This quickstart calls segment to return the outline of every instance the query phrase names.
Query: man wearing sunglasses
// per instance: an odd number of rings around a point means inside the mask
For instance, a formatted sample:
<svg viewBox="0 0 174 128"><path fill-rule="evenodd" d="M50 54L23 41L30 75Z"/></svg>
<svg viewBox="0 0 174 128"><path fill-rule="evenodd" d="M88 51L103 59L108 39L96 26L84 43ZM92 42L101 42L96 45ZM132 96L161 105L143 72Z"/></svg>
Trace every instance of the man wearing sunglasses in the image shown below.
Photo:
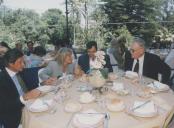
<svg viewBox="0 0 174 128"><path fill-rule="evenodd" d="M165 63L156 55L149 53L148 54L145 50L145 41L143 39L135 37L133 40L132 45L131 43L130 53L127 53L125 56L125 70L128 70L136 72L140 75L142 75L153 79L158 80L158 74L161 74L162 76L162 83L167 83L170 77L170 67Z"/></svg>

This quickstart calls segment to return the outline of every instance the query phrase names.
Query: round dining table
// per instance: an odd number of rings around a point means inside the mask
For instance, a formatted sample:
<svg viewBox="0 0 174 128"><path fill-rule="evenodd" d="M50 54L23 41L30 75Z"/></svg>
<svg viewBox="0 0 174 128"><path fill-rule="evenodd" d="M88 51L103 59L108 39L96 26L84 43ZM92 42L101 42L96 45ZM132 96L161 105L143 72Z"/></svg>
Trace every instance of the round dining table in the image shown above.
<svg viewBox="0 0 174 128"><path fill-rule="evenodd" d="M101 92L97 90L94 91L89 89L88 91L94 95L95 95L97 100L89 103L82 103L79 101L80 97L84 92L85 90L79 89L84 86L92 86L87 82L79 80L81 79L76 79L70 82L70 86L67 86L55 92L54 90L47 93L39 98L43 100L46 99L55 99L56 96L63 92L65 93L64 97L60 100L56 100L55 104L51 109L41 112L33 112L28 109L30 104L35 101L31 101L24 107L22 115L22 124L23 128L73 128L71 125L72 119L76 113L80 113L78 112L74 113L68 112L65 111L65 107L67 103L72 102L80 103L82 107L80 112L86 110L92 109L100 113L105 113L108 115L106 128L166 128L169 123L174 113L174 94L171 89L154 93L152 93L146 97L140 96L140 92L143 92L146 87L146 85L154 81L150 79L145 77L140 80L131 79L124 77L119 77L116 79L111 81L107 81L104 86L104 90ZM157 109L157 114L151 117L142 117L134 115L129 113L129 109L135 101L147 101L149 100L153 101ZM120 111L111 111L107 109L107 103L108 99L115 99L119 99L124 102L125 108ZM113 85L114 81L116 83L123 83L124 87L129 93L124 95L116 92L112 90ZM63 85L60 86L63 87Z"/></svg>

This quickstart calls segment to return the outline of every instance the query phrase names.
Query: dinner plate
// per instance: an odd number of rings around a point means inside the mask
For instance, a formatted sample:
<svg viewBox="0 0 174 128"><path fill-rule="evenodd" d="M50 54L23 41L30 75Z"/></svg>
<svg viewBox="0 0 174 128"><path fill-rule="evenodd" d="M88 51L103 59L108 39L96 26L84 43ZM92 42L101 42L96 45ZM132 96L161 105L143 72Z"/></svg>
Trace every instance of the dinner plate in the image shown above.
<svg viewBox="0 0 174 128"><path fill-rule="evenodd" d="M157 107L155 104L154 107L155 111L153 112L149 112L145 113L137 112L134 110L133 109L133 105L127 109L127 112L132 115L139 117L152 117L156 116L158 112Z"/></svg>
<svg viewBox="0 0 174 128"><path fill-rule="evenodd" d="M152 89L151 92L154 93L158 92L167 91L170 89L168 85L158 82L155 81L155 82L148 84L147 86Z"/></svg>
<svg viewBox="0 0 174 128"><path fill-rule="evenodd" d="M123 111L125 109L125 105L124 104L118 107L116 105L115 107L111 105L107 105L107 109L110 111L115 112Z"/></svg>
<svg viewBox="0 0 174 128"><path fill-rule="evenodd" d="M81 103L90 103L94 101L96 97L88 92L84 92L84 93L80 95L79 100Z"/></svg>
<svg viewBox="0 0 174 128"><path fill-rule="evenodd" d="M130 71L126 71L125 76L127 78L131 79L138 78L138 74L135 72Z"/></svg>
<svg viewBox="0 0 174 128"><path fill-rule="evenodd" d="M80 100L80 103L84 103L84 104L93 102L95 100L95 96L94 96L90 98L89 98L85 100L84 100L80 98L79 102Z"/></svg>
<svg viewBox="0 0 174 128"><path fill-rule="evenodd" d="M53 100L46 100L44 101L40 99L36 99L34 102L28 105L27 106L28 110L32 112L43 112L49 110L51 107L52 109L53 104Z"/></svg>
<svg viewBox="0 0 174 128"><path fill-rule="evenodd" d="M74 127L75 126L77 128L97 128L101 127L104 123L105 116L102 114L98 113L95 111L91 109L92 110L88 110L84 112L75 114L72 121Z"/></svg>
<svg viewBox="0 0 174 128"><path fill-rule="evenodd" d="M80 111L82 108L81 104L77 103L69 102L71 103L68 103L66 104L64 109L65 109L66 112L68 112L72 113Z"/></svg>

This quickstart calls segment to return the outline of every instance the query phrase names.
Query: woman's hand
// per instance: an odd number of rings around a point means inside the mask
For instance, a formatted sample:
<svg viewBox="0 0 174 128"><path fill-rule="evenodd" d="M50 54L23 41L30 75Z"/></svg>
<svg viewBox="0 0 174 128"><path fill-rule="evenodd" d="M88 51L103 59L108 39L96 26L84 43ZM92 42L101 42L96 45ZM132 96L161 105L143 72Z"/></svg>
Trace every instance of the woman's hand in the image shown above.
<svg viewBox="0 0 174 128"><path fill-rule="evenodd" d="M83 76L84 72L79 65L77 65L74 70L74 74L75 78L79 78L79 77Z"/></svg>

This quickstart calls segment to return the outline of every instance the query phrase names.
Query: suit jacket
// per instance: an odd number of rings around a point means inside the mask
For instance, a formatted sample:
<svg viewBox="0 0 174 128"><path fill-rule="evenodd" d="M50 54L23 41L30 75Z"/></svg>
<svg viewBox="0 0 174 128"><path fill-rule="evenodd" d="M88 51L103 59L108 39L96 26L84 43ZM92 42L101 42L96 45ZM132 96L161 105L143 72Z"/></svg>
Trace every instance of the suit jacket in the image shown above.
<svg viewBox="0 0 174 128"><path fill-rule="evenodd" d="M22 110L23 106L23 105L20 100L20 96L19 95L16 87L13 81L9 75L6 70L4 70L0 72L0 122L2 122L4 124L5 128L18 128L19 122L20 124Z"/></svg>
<svg viewBox="0 0 174 128"><path fill-rule="evenodd" d="M145 52L144 58L143 69L143 75L153 79L158 80L158 75L159 73L162 74L162 81L163 83L167 83L170 77L170 67L165 63L156 55L149 53ZM131 59L131 54L129 53L127 53L125 57L126 57L125 60L125 70L132 70L133 63L134 59L132 57Z"/></svg>
<svg viewBox="0 0 174 128"><path fill-rule="evenodd" d="M84 54L80 56L78 60L78 63L82 70L86 73L89 71L90 67L89 60L89 58L88 54ZM109 72L113 72L112 66L110 62L110 59L108 55L105 55L105 59L106 63L104 66L104 68L108 68Z"/></svg>

